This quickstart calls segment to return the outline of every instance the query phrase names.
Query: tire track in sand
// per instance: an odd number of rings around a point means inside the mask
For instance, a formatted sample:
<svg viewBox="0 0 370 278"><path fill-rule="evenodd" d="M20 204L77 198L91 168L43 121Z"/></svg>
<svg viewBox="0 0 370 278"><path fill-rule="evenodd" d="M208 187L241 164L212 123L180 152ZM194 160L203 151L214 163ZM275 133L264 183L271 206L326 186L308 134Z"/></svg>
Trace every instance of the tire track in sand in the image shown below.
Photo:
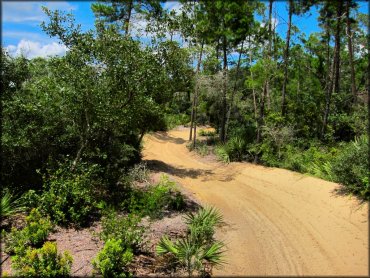
<svg viewBox="0 0 370 278"><path fill-rule="evenodd" d="M187 150L188 129L180 128L166 133L155 133L144 138L144 158L159 170L168 173L185 188L193 193L201 203L216 206L223 214L227 225L218 230L216 236L227 243L226 259L228 263L220 269L214 271L215 275L227 276L232 275L344 275L348 276L359 275L368 276L368 204L361 204L354 198L335 194L336 184L283 169L269 168L248 163L236 163L224 164L203 158Z"/></svg>

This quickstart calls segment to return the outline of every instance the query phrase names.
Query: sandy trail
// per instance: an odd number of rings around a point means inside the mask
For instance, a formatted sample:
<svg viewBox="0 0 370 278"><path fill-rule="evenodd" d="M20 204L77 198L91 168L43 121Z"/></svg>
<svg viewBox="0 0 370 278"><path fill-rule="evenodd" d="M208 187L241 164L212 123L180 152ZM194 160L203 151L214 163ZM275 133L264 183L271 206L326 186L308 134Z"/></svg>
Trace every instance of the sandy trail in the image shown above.
<svg viewBox="0 0 370 278"><path fill-rule="evenodd" d="M217 232L217 237L225 242L228 248L226 255L227 264L219 270L215 270L213 274L226 276L233 275L347 275L368 275L368 204L360 204L353 198L337 195L334 191L337 184L282 169L268 168L247 163L231 163L227 165L202 158L194 153L190 153L186 148L188 129L180 128L166 133L156 133L145 137L144 158L158 169L171 175L186 189L194 193L195 197L204 204L210 204L218 208L224 216L227 225Z"/></svg>

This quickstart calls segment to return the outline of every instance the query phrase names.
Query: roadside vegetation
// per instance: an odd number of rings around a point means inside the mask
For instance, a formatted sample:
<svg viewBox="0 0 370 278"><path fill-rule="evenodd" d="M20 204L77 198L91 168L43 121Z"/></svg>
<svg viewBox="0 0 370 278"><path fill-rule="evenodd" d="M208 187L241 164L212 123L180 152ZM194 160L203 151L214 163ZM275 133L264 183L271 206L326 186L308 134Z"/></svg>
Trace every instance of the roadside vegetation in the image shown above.
<svg viewBox="0 0 370 278"><path fill-rule="evenodd" d="M5 253L11 257L13 274L19 276L59 277L72 275L73 256L67 251L61 254L56 243L48 240L56 228L81 230L99 221L102 229L97 236L105 244L93 260L94 274L106 277L124 277L135 275L137 260L145 253L165 261L172 276L184 271L189 275L211 275L213 267L222 264L225 246L214 238L216 228L222 224L222 215L210 207L191 212L186 200L175 183L168 176L162 176L158 182L151 182L149 169L140 161L144 135L150 132L165 131L180 125L190 128L188 148L205 156L213 152L224 162L247 161L274 167L282 167L343 184L343 192L353 194L365 200L370 199L368 121L368 84L367 65L369 53L365 51L367 15L361 14L356 1L287 1L288 17L286 39L278 33L272 19L273 1L182 1L180 12L165 10L160 1L99 1L91 5L96 19L94 29L84 31L71 13L43 8L48 19L40 25L45 34L55 38L68 48L65 56L28 59L23 56L11 57L3 47L1 53L2 89L2 114L1 233ZM156 248L156 255L149 252L144 233L155 222L174 212L190 213L184 220L187 225L186 233L178 238L163 237ZM306 15L314 6L318 9L320 31L307 35L301 32L291 19ZM200 125L211 125L215 130L195 130ZM152 36L149 43L139 39L145 34ZM144 29L137 25L137 20L146 22Z"/></svg>

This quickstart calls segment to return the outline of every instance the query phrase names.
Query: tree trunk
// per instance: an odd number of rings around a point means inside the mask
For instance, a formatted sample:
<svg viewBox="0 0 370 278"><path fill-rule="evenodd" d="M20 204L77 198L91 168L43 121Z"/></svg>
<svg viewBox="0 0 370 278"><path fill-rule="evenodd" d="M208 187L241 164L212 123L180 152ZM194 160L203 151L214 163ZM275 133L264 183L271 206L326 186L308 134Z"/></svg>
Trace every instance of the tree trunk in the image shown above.
<svg viewBox="0 0 370 278"><path fill-rule="evenodd" d="M254 109L254 113L256 122L256 126L258 125L257 121L258 121L257 111L256 96L255 90L253 86L252 88L253 100ZM250 35L248 40L249 44L249 61L250 67L251 67L253 59L252 58L252 53L251 44ZM253 73L254 72L250 71L250 72L252 83L254 79L253 74Z"/></svg>
<svg viewBox="0 0 370 278"><path fill-rule="evenodd" d="M192 135L194 122L194 116L195 100L195 92L194 92L192 104L191 119L190 126L189 141L193 140L192 139Z"/></svg>
<svg viewBox="0 0 370 278"><path fill-rule="evenodd" d="M221 123L220 136L220 140L221 142L225 142L225 132L226 116L227 104L226 100L227 86L227 51L226 38L227 37L223 36L223 79L222 94L222 98L221 117Z"/></svg>
<svg viewBox="0 0 370 278"><path fill-rule="evenodd" d="M268 53L269 59L271 60L273 56L272 53L273 38L272 21L272 13L273 1L275 0L269 0L269 17L268 32L269 36ZM267 80L266 89L266 93L267 103L268 109L271 109L270 82L269 77Z"/></svg>
<svg viewBox="0 0 370 278"><path fill-rule="evenodd" d="M356 88L355 73L353 58L353 49L352 36L352 32L350 18L350 6L351 0L347 0L346 11L346 28L348 39L348 45L349 57L351 76L351 91L354 103L356 102L357 98Z"/></svg>
<svg viewBox="0 0 370 278"><path fill-rule="evenodd" d="M198 80L197 80L199 75L201 62L202 62L202 57L203 51L204 41L202 41L200 54L199 57L196 72L196 82L195 87L194 106L194 120L193 118L194 127L193 146L194 149L196 145L196 140L197 116L197 111L198 97L199 91Z"/></svg>
<svg viewBox="0 0 370 278"><path fill-rule="evenodd" d="M328 120L330 113L330 109L331 97L332 93L338 93L339 91L339 84L340 62L340 28L342 12L343 2L338 0L337 5L338 5L337 10L337 20L335 36L335 42L333 62L332 69L332 82L330 82L331 86L329 88L329 93L327 93L325 110L324 114L323 125L321 134L321 138L323 139L325 134L328 122Z"/></svg>
<svg viewBox="0 0 370 278"><path fill-rule="evenodd" d="M85 119L83 131L80 137L81 139L81 143L80 147L72 164L71 171L72 173L75 170L77 165L81 158L83 150L85 149L87 145L89 140L88 139L90 131L90 119L86 106L86 101L84 101L84 107L85 105L84 114L84 121Z"/></svg>
<svg viewBox="0 0 370 278"><path fill-rule="evenodd" d="M261 96L260 109L260 114L257 121L257 134L256 143L259 144L262 140L262 128L264 116L265 105L265 101L267 94L267 84L266 82L264 83L263 92ZM259 158L257 154L254 158L254 162L257 163L259 160Z"/></svg>
<svg viewBox="0 0 370 278"><path fill-rule="evenodd" d="M257 125L257 134L256 143L259 144L262 140L262 127L264 119L265 109L265 100L269 95L269 75L265 80L263 88L263 92L261 96L260 109L260 114L258 118ZM269 41L267 55L270 60L272 59L271 53L272 47L272 8L273 0L269 0L269 20L268 27ZM258 155L256 155L253 162L257 163L259 159Z"/></svg>
<svg viewBox="0 0 370 278"><path fill-rule="evenodd" d="M191 141L193 136L192 136L196 112L195 108L196 106L197 89L197 85L195 85L195 89L193 99L191 117L190 132L189 137L189 141ZM202 41L200 54L199 55L196 71L195 76L198 77L198 74L200 70L200 66L202 58L203 49L204 41Z"/></svg>
<svg viewBox="0 0 370 278"><path fill-rule="evenodd" d="M241 47L239 55L237 64L236 75L233 90L231 96L230 104L229 109L227 113L227 115L225 127L225 139L227 139L227 135L230 118L232 107L233 109L233 104L236 91L237 84L237 80L239 73L241 61L242 52L243 50L244 42L243 40Z"/></svg>
<svg viewBox="0 0 370 278"><path fill-rule="evenodd" d="M321 132L321 139L323 139L326 129L329 112L330 106L331 95L332 91L333 83L332 75L334 71L334 63L330 64L330 35L329 28L327 25L327 32L326 30L327 40L327 83L326 88L325 105L323 121L323 124Z"/></svg>
<svg viewBox="0 0 370 278"><path fill-rule="evenodd" d="M343 3L342 1L338 1L337 18L337 22L335 38L335 44L336 46L334 55L335 71L334 82L333 93L337 93L339 92L340 70L340 41L341 21Z"/></svg>
<svg viewBox="0 0 370 278"><path fill-rule="evenodd" d="M129 34L129 26L131 18L131 16L133 5L133 0L130 0L128 4L128 14L126 19L125 20L125 33L127 37Z"/></svg>
<svg viewBox="0 0 370 278"><path fill-rule="evenodd" d="M284 56L284 76L282 92L282 101L281 110L282 116L285 116L286 112L286 89L288 78L288 66L289 52L289 48L291 32L291 26L293 10L293 0L289 0L289 9L288 22L288 26L286 42L286 46Z"/></svg>

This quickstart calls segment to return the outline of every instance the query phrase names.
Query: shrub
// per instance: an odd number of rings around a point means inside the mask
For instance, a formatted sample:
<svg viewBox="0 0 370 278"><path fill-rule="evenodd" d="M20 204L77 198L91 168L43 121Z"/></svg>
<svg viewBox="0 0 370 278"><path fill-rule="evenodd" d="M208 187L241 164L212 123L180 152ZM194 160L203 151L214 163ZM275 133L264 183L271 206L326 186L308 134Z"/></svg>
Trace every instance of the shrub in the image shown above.
<svg viewBox="0 0 370 278"><path fill-rule="evenodd" d="M240 137L232 137L226 144L226 151L230 160L233 161L241 161L243 158L243 156L246 151L246 143L244 139Z"/></svg>
<svg viewBox="0 0 370 278"><path fill-rule="evenodd" d="M21 201L24 205L26 209L26 210L30 210L34 208L36 208L40 206L40 195L35 192L37 191L30 189L22 195L20 199Z"/></svg>
<svg viewBox="0 0 370 278"><path fill-rule="evenodd" d="M56 223L65 225L73 223L72 224L80 225L85 224L95 209L96 203L94 196L94 189L99 182L98 173L100 169L98 165L89 165L81 162L75 172L71 172L70 165L66 164L60 166L58 170L50 174L48 178L44 178L44 191L41 196L40 203L42 210L52 218Z"/></svg>
<svg viewBox="0 0 370 278"><path fill-rule="evenodd" d="M325 179L329 180L333 180L333 175L331 171L330 161L331 161L336 152L336 149L332 149L331 151L327 148L311 142L311 146L307 150L291 145L286 145L286 150L282 156L283 160L280 161L279 166L304 173L309 173L315 176Z"/></svg>
<svg viewBox="0 0 370 278"><path fill-rule="evenodd" d="M16 271L16 276L35 277L69 277L72 263L73 260L71 256L68 252L64 252L64 255L58 254L57 247L56 243L49 242L45 242L41 249L34 249L29 247L24 254L17 254L12 257L12 266Z"/></svg>
<svg viewBox="0 0 370 278"><path fill-rule="evenodd" d="M96 258L92 262L95 269L101 273L103 277L127 277L131 276L128 267L133 259L133 254L131 250L124 247L120 239L108 239L103 248L98 254Z"/></svg>
<svg viewBox="0 0 370 278"><path fill-rule="evenodd" d="M180 125L186 125L190 122L190 118L189 115L185 114L165 114L165 118L166 128L168 130L172 129Z"/></svg>
<svg viewBox="0 0 370 278"><path fill-rule="evenodd" d="M368 178L369 176L369 159L368 140L366 136L362 136L354 141L343 145L338 154L334 160L332 164L332 170L335 177L336 181L342 183L348 191L357 194L361 197L365 199L370 199L370 186Z"/></svg>
<svg viewBox="0 0 370 278"><path fill-rule="evenodd" d="M190 213L185 216L185 222L188 226L189 232L193 240L199 243L208 243L212 242L215 231L215 227L221 225L223 222L223 218L219 211L214 208L210 207L206 207L199 210L196 214Z"/></svg>
<svg viewBox="0 0 370 278"><path fill-rule="evenodd" d="M230 158L227 150L226 145L222 144L223 145L217 145L214 150L215 153L219 160L225 163L229 163L230 162Z"/></svg>
<svg viewBox="0 0 370 278"><path fill-rule="evenodd" d="M38 210L39 209L33 209L30 214L26 217L26 226L23 231L30 242L32 246L37 246L43 243L46 239L48 235L52 230L53 226L48 217L43 216Z"/></svg>
<svg viewBox="0 0 370 278"><path fill-rule="evenodd" d="M171 209L180 210L184 208L185 202L181 194L175 186L175 182L169 180L168 176L162 175L159 184L149 186L144 190L132 188L129 198L122 203L122 206L130 212L143 216L147 215L153 218L158 217L162 214L163 210L167 209Z"/></svg>
<svg viewBox="0 0 370 278"><path fill-rule="evenodd" d="M9 233L5 233L4 229L4 238L5 246L4 251L9 254L13 254L17 251L21 249L25 250L26 246L29 242L26 236L22 231L23 230L17 230L17 229L13 227Z"/></svg>
<svg viewBox="0 0 370 278"><path fill-rule="evenodd" d="M208 130L202 129L200 130L199 131L199 136L208 136L212 137L216 135L216 132L213 130Z"/></svg>
<svg viewBox="0 0 370 278"><path fill-rule="evenodd" d="M30 213L26 218L26 226L22 230L18 230L13 227L11 231L5 238L6 247L5 250L8 253L16 253L19 249L18 253L22 250L27 246L38 247L42 245L53 228L53 226L48 217L44 217L39 211L38 209L32 209Z"/></svg>
<svg viewBox="0 0 370 278"><path fill-rule="evenodd" d="M205 156L209 154L209 149L207 145L207 142L202 140L203 141L197 140L196 139L196 144L194 149L193 146L193 142L189 142L187 145L187 148L191 151L195 150L199 155L204 156Z"/></svg>
<svg viewBox="0 0 370 278"><path fill-rule="evenodd" d="M222 223L222 215L216 210L212 208L201 209L197 214L190 214L184 219L188 225L188 235L183 239L173 242L166 236L163 236L157 246L156 250L158 255L170 255L169 260L175 260L180 266L185 268L188 273L189 277L192 276L194 271L196 271L202 275L209 275L213 267L223 263L222 259L224 244L221 242L213 239L214 231L214 227ZM212 268L210 270L205 269L208 266Z"/></svg>
<svg viewBox="0 0 370 278"><path fill-rule="evenodd" d="M246 147L247 146L245 141L243 138L236 136L238 137L231 137L229 141L224 144L217 145L215 148L215 153L219 160L224 161L222 162L228 163L231 161L241 161L245 157L247 152Z"/></svg>
<svg viewBox="0 0 370 278"><path fill-rule="evenodd" d="M13 215L24 210L24 206L22 200L20 199L15 198L8 190L4 190L2 191L1 202L1 208L0 206L1 217L8 217Z"/></svg>
<svg viewBox="0 0 370 278"><path fill-rule="evenodd" d="M123 248L128 248L135 251L140 247L143 241L144 227L138 225L140 224L141 218L133 214L130 214L126 216L120 215L112 211L108 211L108 213L103 217L102 222L102 232L100 233L100 237L103 241L107 242L111 238L119 239L121 243Z"/></svg>
<svg viewBox="0 0 370 278"><path fill-rule="evenodd" d="M128 174L130 178L132 181L143 182L148 182L149 176L149 170L147 167L146 163L140 163L135 165L129 170Z"/></svg>

